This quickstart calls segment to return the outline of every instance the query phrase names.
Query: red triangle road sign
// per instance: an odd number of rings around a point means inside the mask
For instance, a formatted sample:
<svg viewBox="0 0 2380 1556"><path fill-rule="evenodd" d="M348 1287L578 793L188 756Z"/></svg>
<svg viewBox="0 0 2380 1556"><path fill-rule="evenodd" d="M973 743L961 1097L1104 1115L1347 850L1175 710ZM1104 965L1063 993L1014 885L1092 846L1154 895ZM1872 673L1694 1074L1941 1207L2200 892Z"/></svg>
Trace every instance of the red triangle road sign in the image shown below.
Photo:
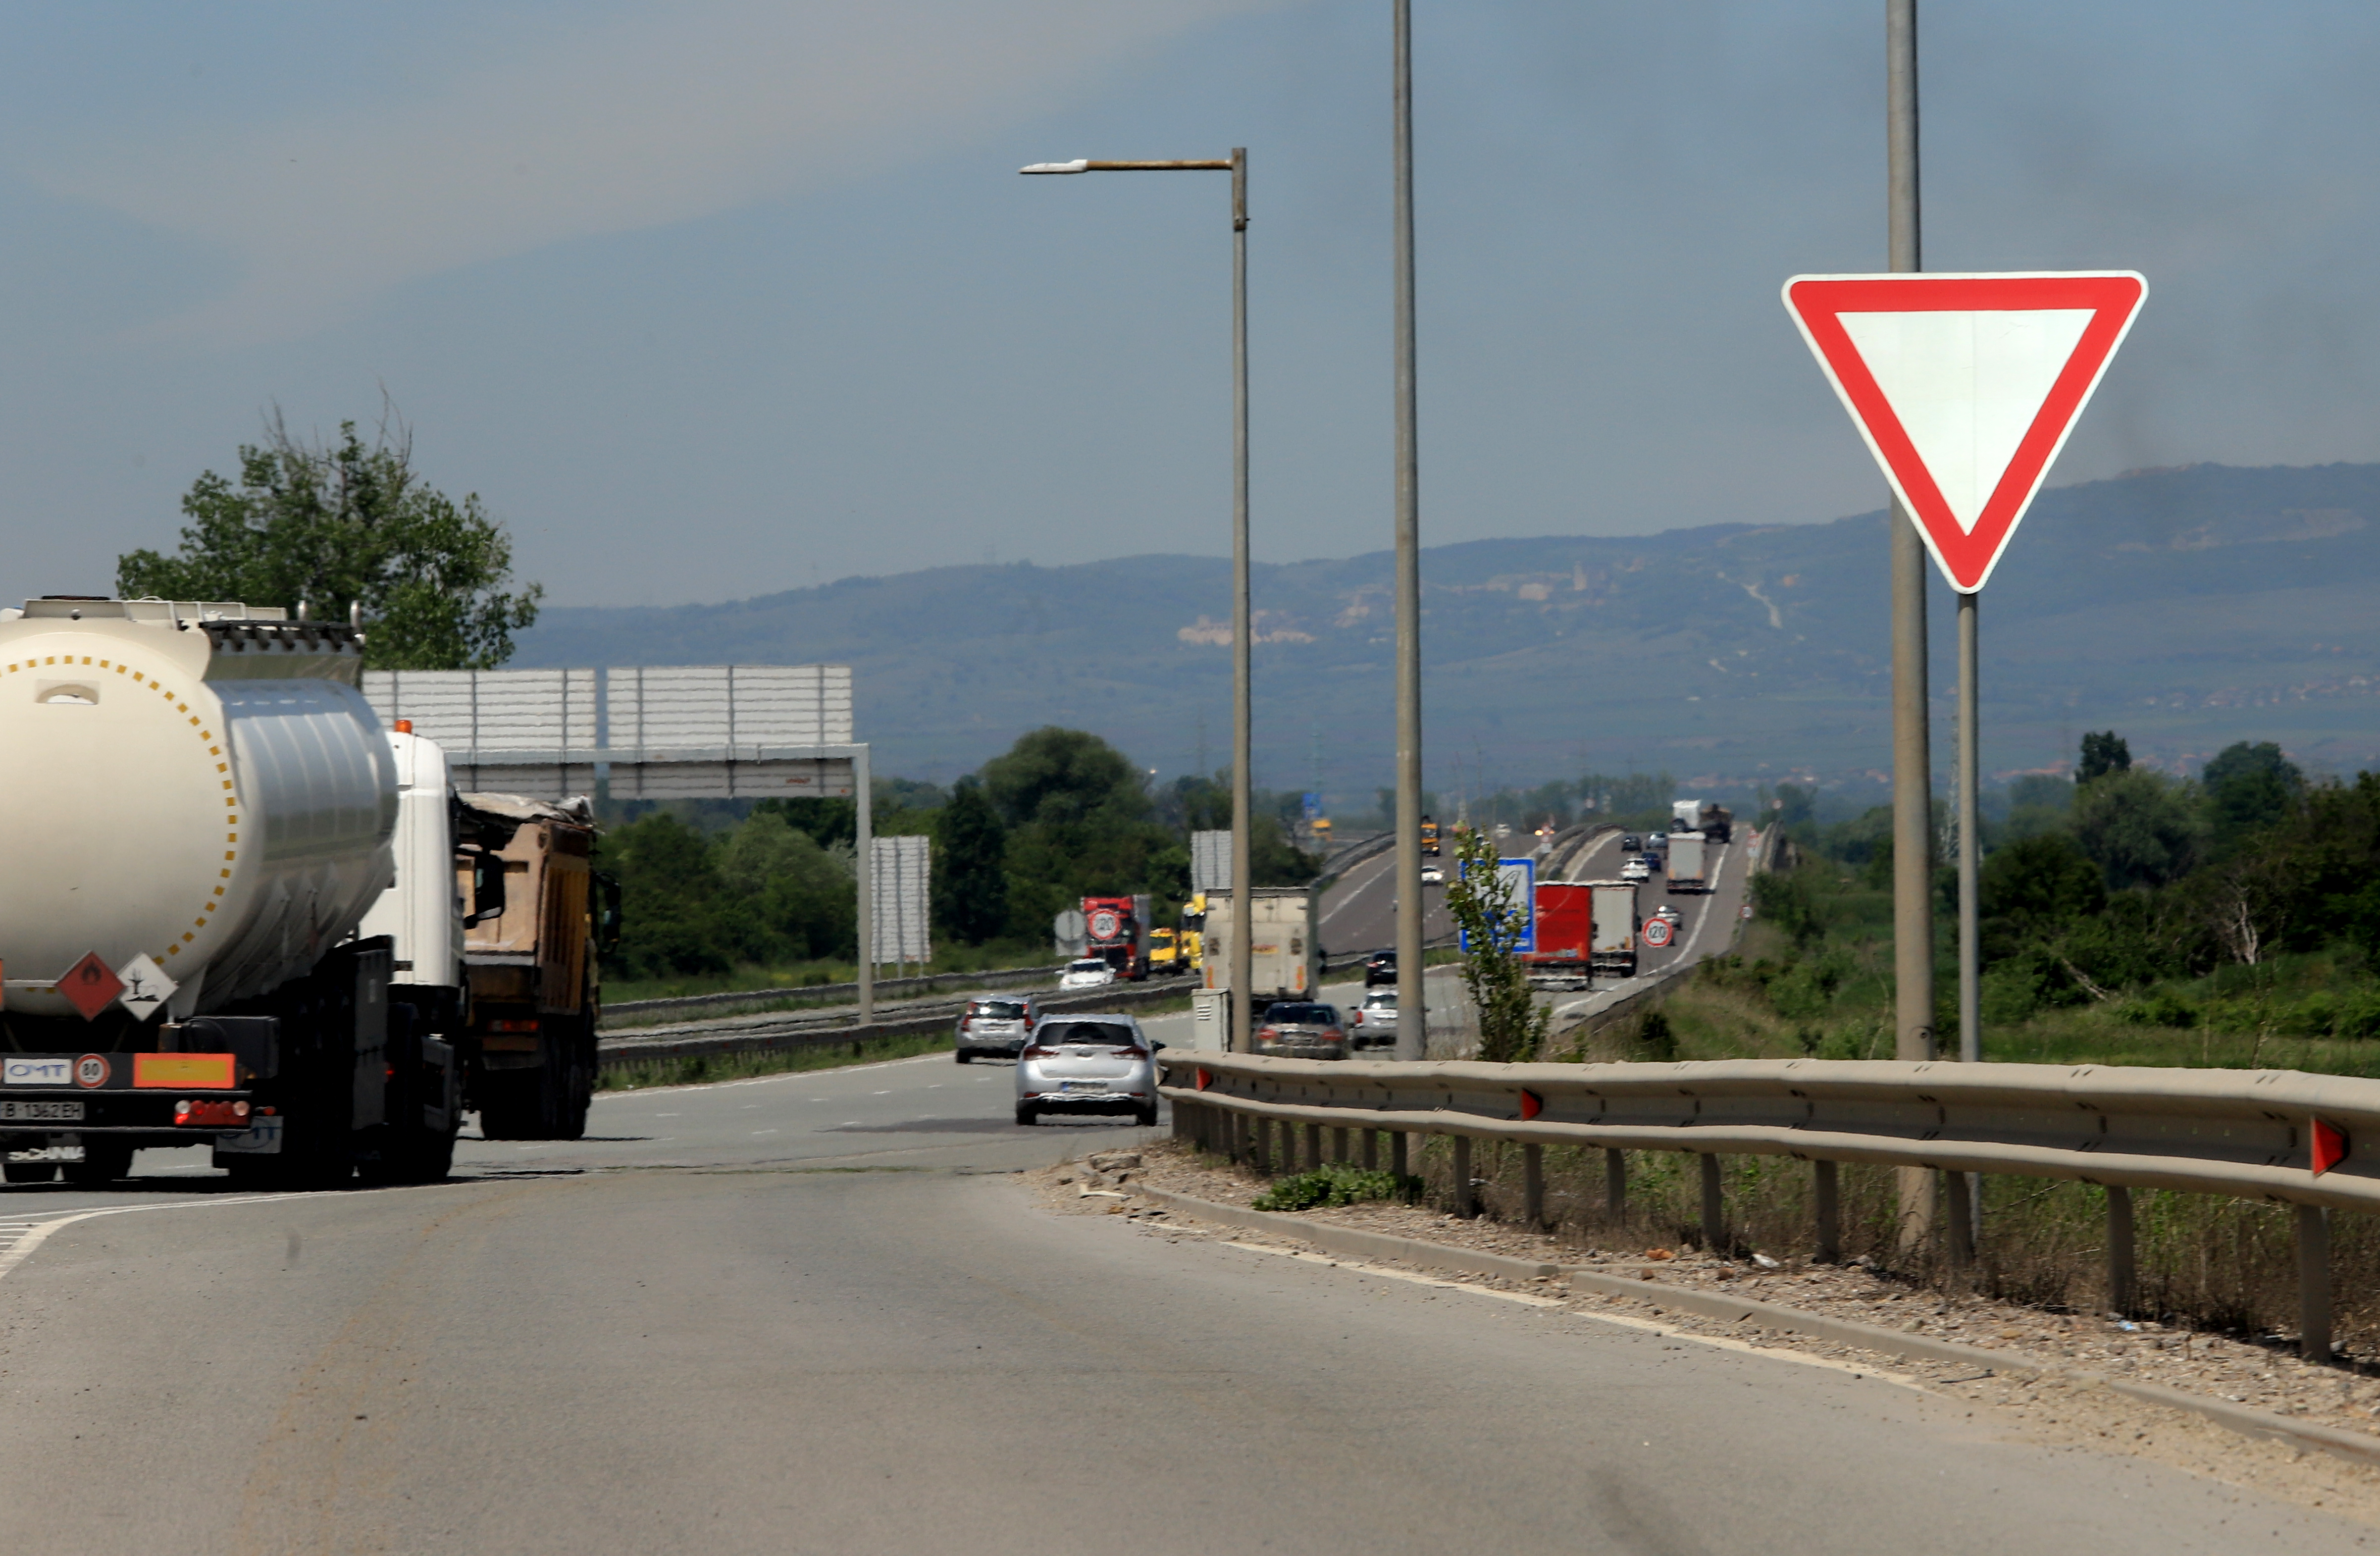
<svg viewBox="0 0 2380 1556"><path fill-rule="evenodd" d="M126 986L113 969L93 951L79 961L59 979L56 988L83 1015L87 1021L94 1019L116 999Z"/></svg>
<svg viewBox="0 0 2380 1556"><path fill-rule="evenodd" d="M1795 276L1783 286L1785 304L1952 589L1972 593L1982 589L2140 309L2147 284L2136 272L1969 274L1923 274Z"/></svg>

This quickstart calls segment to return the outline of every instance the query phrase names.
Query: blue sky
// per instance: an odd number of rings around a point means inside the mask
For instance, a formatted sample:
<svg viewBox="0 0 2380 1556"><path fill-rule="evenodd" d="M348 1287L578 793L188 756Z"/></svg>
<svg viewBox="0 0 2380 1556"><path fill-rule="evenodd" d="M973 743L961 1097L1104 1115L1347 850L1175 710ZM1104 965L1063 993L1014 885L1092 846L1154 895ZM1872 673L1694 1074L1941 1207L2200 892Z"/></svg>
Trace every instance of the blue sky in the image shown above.
<svg viewBox="0 0 2380 1556"><path fill-rule="evenodd" d="M10 592L98 592L121 550L172 542L178 496L202 467L225 468L272 403L310 429L399 407L431 481L480 493L517 534L521 571L569 603L711 601L937 562L1224 551L1228 516L1228 195L1222 176L1018 179L1029 160L1252 153L1256 549L1274 560L1377 550L1390 532L1386 0L876 0L870 4L142 4L0 9L0 503ZM1881 485L1776 300L1790 273L1877 268L1883 256L1880 6L1417 0L1425 534L1432 541L1828 517L1876 505ZM1928 268L2139 268L2153 286L2143 317L2053 479L2066 482L2146 465L2380 459L2374 108L2380 13L2343 4L2008 3L1924 10Z"/></svg>

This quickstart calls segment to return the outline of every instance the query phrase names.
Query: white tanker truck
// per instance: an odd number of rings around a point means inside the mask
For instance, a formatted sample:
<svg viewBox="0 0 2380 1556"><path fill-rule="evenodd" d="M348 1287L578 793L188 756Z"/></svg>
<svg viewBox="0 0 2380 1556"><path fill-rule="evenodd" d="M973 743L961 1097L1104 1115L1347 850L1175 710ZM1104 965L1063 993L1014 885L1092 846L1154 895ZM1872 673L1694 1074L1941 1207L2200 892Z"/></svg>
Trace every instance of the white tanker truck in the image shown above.
<svg viewBox="0 0 2380 1556"><path fill-rule="evenodd" d="M465 951L467 927L504 913L504 850L522 821L460 804L448 787L443 751L408 733L383 731L360 692L360 631L237 604L44 598L0 614L0 1149L9 1181L49 1178L62 1167L69 1180L100 1184L126 1174L136 1148L213 1143L216 1163L254 1183L427 1180L445 1175L470 1081L480 1072Z"/></svg>

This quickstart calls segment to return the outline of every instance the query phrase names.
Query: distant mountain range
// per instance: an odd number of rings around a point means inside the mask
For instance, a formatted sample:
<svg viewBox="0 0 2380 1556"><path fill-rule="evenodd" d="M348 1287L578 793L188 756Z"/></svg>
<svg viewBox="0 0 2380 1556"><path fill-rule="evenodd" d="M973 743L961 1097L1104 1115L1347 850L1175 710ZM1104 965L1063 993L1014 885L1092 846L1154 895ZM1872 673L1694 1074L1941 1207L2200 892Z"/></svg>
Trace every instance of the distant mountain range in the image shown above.
<svg viewBox="0 0 2380 1556"><path fill-rule="evenodd" d="M1817 524L1713 526L1638 537L1488 540L1427 549L1423 559L1426 743L1431 785L1449 792L1604 772L1666 769L1710 788L1797 777L1859 786L1881 779L1889 759L1884 513ZM2001 775L2069 760L2082 730L2115 727L2139 758L2185 770L2236 738L2277 739L2311 770L2346 772L2380 763L2380 465L2250 468L2202 465L2134 473L2044 492L1981 602L1985 771ZM878 772L947 781L1044 723L1091 728L1165 776L1229 760L1229 567L1214 557L1151 555L1059 566L976 564L858 578L712 606L550 608L520 644L516 665L831 662L853 664L861 737L876 744ZM1255 569L1257 782L1271 788L1308 787L1316 766L1334 804L1367 803L1392 760L1390 553ZM1937 584L1932 611L1937 770L1949 764L1952 597Z"/></svg>

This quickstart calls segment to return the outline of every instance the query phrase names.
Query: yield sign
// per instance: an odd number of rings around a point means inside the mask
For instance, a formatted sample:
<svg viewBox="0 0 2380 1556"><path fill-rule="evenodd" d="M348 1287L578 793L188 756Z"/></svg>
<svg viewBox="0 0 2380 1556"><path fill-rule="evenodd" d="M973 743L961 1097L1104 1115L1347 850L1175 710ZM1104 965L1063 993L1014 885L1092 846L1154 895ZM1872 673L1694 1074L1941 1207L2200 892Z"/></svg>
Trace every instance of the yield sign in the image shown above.
<svg viewBox="0 0 2380 1556"><path fill-rule="evenodd" d="M2127 331L2147 289L2142 275L2125 273L1796 276L1784 286L1787 307L1946 577L1961 593L1980 591Z"/></svg>

